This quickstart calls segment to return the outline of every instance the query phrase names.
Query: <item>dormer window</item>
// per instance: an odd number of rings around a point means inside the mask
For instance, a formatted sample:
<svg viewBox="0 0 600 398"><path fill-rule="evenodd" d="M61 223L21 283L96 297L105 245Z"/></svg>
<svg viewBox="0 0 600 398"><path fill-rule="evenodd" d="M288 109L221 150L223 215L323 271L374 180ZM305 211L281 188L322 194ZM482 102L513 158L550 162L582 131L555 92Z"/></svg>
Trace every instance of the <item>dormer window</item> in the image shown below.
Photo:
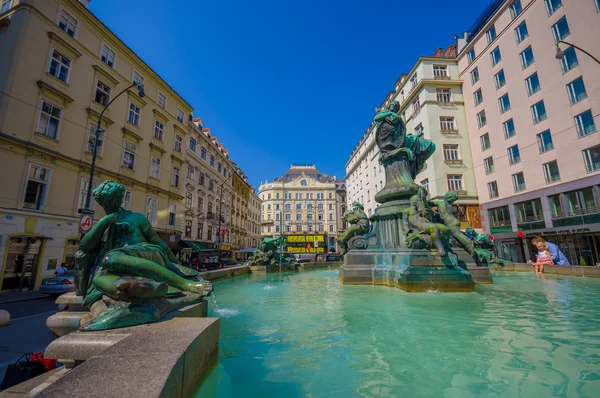
<svg viewBox="0 0 600 398"><path fill-rule="evenodd" d="M306 180L302 180L301 183L302 186L306 186L307 185L307 181Z"/></svg>

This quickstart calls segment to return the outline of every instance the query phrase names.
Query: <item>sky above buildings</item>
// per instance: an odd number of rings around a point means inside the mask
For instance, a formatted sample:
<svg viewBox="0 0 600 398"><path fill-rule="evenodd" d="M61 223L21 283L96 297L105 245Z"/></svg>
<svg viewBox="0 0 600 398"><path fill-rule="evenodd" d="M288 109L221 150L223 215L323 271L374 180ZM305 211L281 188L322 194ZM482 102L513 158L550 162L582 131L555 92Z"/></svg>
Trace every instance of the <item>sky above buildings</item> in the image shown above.
<svg viewBox="0 0 600 398"><path fill-rule="evenodd" d="M445 47L454 43L454 36L468 29L488 3L480 0L380 1L330 1L305 0L292 2L269 0L179 0L168 2L161 0L127 0L125 7L122 0L92 0L90 8L100 19L194 107L194 116L203 118L204 124L229 149L231 157L247 174L252 185L258 187L260 182L283 174L291 164L316 164L321 172L344 178L346 161L373 117L374 113L401 74L409 72L419 56L431 56L438 47Z"/></svg>

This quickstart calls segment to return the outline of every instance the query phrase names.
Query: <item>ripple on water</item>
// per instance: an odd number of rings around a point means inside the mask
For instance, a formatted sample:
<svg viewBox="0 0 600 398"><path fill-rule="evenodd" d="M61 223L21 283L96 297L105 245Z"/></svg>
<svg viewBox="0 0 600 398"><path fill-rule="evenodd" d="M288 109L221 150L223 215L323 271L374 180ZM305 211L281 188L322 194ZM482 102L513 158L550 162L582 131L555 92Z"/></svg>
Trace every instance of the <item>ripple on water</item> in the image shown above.
<svg viewBox="0 0 600 398"><path fill-rule="evenodd" d="M297 274L254 276L215 283L221 309L211 311L221 318L220 361L197 396L237 397L242 396L271 396L299 397L312 396L375 397L386 396L503 397L526 396L594 396L600 389L600 281L581 278L536 277L530 274L494 274L495 285L477 286L475 294L438 293L434 294L410 294L384 286L341 286L336 272L317 271Z"/></svg>

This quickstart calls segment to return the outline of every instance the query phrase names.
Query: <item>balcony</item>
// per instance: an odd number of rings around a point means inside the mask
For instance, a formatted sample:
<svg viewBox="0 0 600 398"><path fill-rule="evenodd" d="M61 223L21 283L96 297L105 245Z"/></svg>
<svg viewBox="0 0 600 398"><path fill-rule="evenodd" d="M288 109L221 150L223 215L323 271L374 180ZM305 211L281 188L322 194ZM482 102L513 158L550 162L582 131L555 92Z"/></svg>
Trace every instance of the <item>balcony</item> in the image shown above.
<svg viewBox="0 0 600 398"><path fill-rule="evenodd" d="M450 76L449 76L446 74L436 74L435 76L434 74L434 79L437 80L450 80Z"/></svg>

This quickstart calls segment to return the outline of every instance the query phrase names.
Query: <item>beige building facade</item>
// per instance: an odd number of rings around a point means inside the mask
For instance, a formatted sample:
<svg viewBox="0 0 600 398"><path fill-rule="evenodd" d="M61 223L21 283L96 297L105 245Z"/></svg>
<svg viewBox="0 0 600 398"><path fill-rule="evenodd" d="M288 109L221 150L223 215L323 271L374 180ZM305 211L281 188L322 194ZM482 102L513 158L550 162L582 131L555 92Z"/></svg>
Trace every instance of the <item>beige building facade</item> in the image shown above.
<svg viewBox="0 0 600 398"><path fill-rule="evenodd" d="M258 195L262 203L262 215L261 220L263 237L290 236L320 236L317 245L301 238L295 239L307 243L312 243L310 248L305 245L297 245L292 249L288 248L289 252L297 254L334 252L338 250L337 239L341 231L340 226L344 226L343 222L339 220L341 209L337 206L346 206L338 197L345 197L345 189L343 181L319 172L314 165L291 165L290 169L281 177L260 184Z"/></svg>
<svg viewBox="0 0 600 398"><path fill-rule="evenodd" d="M37 289L44 277L53 275L56 265L73 259L80 237L78 209L84 208L92 156L92 142L100 114L111 99L115 100L101 118L102 130L98 146L94 186L107 178L121 183L127 188L123 207L146 215L162 239L177 252L181 236L187 233L186 197L189 165L195 162L189 152L191 138L195 133L191 105L184 99L87 9L86 3L73 0L14 0L1 2L0 19L0 166L4 171L0 199L0 291L19 289ZM221 162L226 163L227 156L219 145L213 142L210 150ZM209 165L207 171L216 181L225 177ZM144 95L132 88L117 96L134 82L144 89ZM101 218L105 212L96 204L94 220ZM197 233L199 223L196 214L191 228ZM203 233L208 234L208 225L204 225Z"/></svg>
<svg viewBox="0 0 600 398"><path fill-rule="evenodd" d="M462 82L459 77L455 47L451 46L444 51L438 50L433 57L421 57L409 73L401 75L391 91L381 105L380 109L386 107L395 99L400 105L400 112L405 122L408 134L421 134L436 144L436 150L427 162L424 170L416 177L415 181L426 188L432 200L440 199L448 191L456 191L459 195L455 212L465 227L470 225L476 228L481 227L476 186L464 108L464 100L462 92ZM379 161L379 149L376 143L376 124L372 123L365 132L346 165L346 178L349 207L355 200L363 204L367 215L371 216L378 205L373 198L385 185L385 171Z"/></svg>
<svg viewBox="0 0 600 398"><path fill-rule="evenodd" d="M463 37L458 40L458 66L463 88L484 230L494 235L510 259L518 261L529 259L533 248L517 237L542 235L559 246L573 264L583 263L590 265L600 261L600 135L597 131L600 108L600 65L576 46L600 57L600 3L594 0L533 0L499 1L493 2ZM557 60L557 44L564 58Z"/></svg>

